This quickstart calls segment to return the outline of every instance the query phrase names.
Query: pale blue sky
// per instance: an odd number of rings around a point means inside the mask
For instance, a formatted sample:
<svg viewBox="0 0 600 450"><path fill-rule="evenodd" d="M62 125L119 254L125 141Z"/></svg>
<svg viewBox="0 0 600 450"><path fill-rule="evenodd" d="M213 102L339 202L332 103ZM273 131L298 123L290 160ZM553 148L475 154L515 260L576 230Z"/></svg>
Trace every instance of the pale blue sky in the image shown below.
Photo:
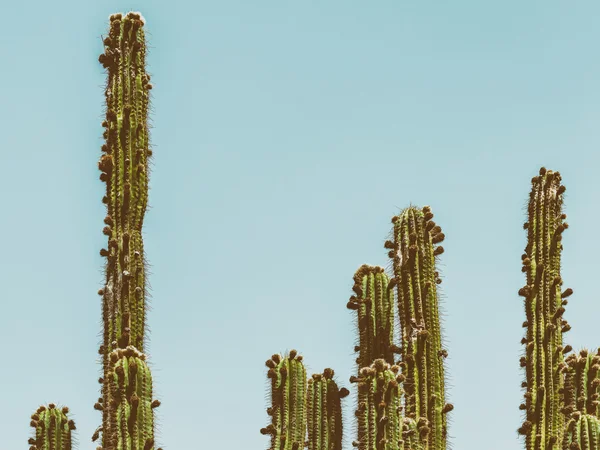
<svg viewBox="0 0 600 450"><path fill-rule="evenodd" d="M152 264L151 359L158 399L159 443L166 450L189 448L267 448L269 440L258 431L268 423L264 361L274 352L298 348L312 373L332 366L344 387L353 373L354 318L345 307L355 270L363 263L387 265L385 242L393 215L408 204L430 205L447 236L443 258L444 332L448 345L449 400L455 404L450 431L455 450L516 450L522 447L518 439L521 370L519 364L524 310L517 292L524 282L519 263L526 236L521 227L530 179L542 164L563 174L570 228L565 237L563 279L575 292L566 314L574 329L565 338L573 347L600 345L598 291L598 169L600 141L600 4L596 1L409 2L405 1L161 1L44 2L37 0L4 5L0 41L3 69L0 75L2 233L0 340L0 412L1 448L27 448L29 414L41 403L54 401L69 405L78 425L79 450L96 448L88 439L102 418L92 407L98 396L100 304L96 291L102 283L102 183L98 180L97 159L100 153L104 74L97 60L110 13L134 9L145 15L151 46L148 69L153 76L153 146L155 154L145 232L146 253ZM354 398L345 400L346 449L352 439Z"/></svg>

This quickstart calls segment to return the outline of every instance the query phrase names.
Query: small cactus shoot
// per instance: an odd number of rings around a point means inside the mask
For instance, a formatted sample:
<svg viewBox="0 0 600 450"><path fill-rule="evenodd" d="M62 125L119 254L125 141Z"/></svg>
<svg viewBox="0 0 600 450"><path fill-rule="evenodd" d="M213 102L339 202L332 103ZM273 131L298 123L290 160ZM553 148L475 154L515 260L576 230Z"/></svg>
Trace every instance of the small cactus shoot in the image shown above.
<svg viewBox="0 0 600 450"><path fill-rule="evenodd" d="M267 377L271 380L271 405L266 411L271 417L271 424L261 429L261 433L271 435L271 450L299 450L304 447L306 438L307 428L306 403L307 387L306 370L302 361L302 356L297 354L297 350L291 350L285 358L276 353L265 363L268 369Z"/></svg>
<svg viewBox="0 0 600 450"><path fill-rule="evenodd" d="M35 436L29 439L30 450L72 450L72 439L71 432L76 428L73 420L69 420L67 416L69 411L68 407L57 408L55 404L51 403L46 406L40 406L32 416L30 424L35 430Z"/></svg>
<svg viewBox="0 0 600 450"><path fill-rule="evenodd" d="M359 352L357 360L358 368L368 367L377 359L381 358L390 364L394 364L394 354L399 352L399 348L394 345L394 312L395 306L393 292L389 283L389 278L382 267L363 265L357 271L354 276L353 294L346 307L357 312L357 320L359 344L355 349Z"/></svg>
<svg viewBox="0 0 600 450"><path fill-rule="evenodd" d="M343 429L342 418L341 399L345 397L349 394L348 390L344 388L339 389L337 384L333 379L334 371L328 367L322 374L314 374L308 379L307 402L308 450L342 450Z"/></svg>

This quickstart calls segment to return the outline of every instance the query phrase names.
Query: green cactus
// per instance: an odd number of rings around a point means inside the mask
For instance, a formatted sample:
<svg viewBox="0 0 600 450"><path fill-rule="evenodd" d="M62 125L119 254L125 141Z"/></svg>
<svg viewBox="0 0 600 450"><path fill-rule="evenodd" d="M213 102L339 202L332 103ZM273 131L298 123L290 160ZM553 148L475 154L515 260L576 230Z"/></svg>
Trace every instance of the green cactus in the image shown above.
<svg viewBox="0 0 600 450"><path fill-rule="evenodd" d="M393 225L393 241L387 241L385 247L390 249L389 255L393 262L394 280L397 294L401 337L401 366L406 379L404 384L405 394L405 417L416 422L423 448L429 450L446 450L447 432L447 423L446 414L453 409L452 404L445 402L445 381L444 360L448 352L442 348L442 343L438 296L436 287L441 281L435 266L435 258L444 252L443 247L437 245L445 239L440 227L432 221L433 215L428 205L421 210L411 206L392 219Z"/></svg>
<svg viewBox="0 0 600 450"><path fill-rule="evenodd" d="M359 369L370 366L375 360L381 358L390 364L394 364L394 354L401 350L394 343L394 299L392 287L389 283L389 278L382 267L376 266L362 265L355 274L353 290L355 294L350 299L347 305L348 309L357 310L357 321L359 344L355 348L359 355L356 361Z"/></svg>
<svg viewBox="0 0 600 450"><path fill-rule="evenodd" d="M114 394L115 402L113 407L109 409L109 423L116 424L117 443L128 443L130 448L147 450L153 447L154 441L154 423L152 409L160 405L159 400L152 400L152 380L150 371L145 361L146 356L136 350L132 345L124 349L118 349L112 352L110 358L115 368L111 378L111 390Z"/></svg>
<svg viewBox="0 0 600 450"><path fill-rule="evenodd" d="M51 403L47 406L40 406L37 410L31 417L31 427L35 429L35 437L29 438L30 450L71 450L72 446L72 441L71 432L76 428L73 420L69 420L67 416L70 408L66 407L58 409L55 404Z"/></svg>
<svg viewBox="0 0 600 450"><path fill-rule="evenodd" d="M146 283L142 228L148 195L148 165L151 154L148 135L149 75L145 71L146 46L143 20L139 14L131 12L126 15L115 14L110 17L110 31L104 42L105 50L98 60L109 73L106 88L106 117L103 123L105 141L98 166L101 172L100 179L106 183L106 194L102 201L108 206L103 233L108 236L108 249L102 249L100 253L107 258L105 273L105 285L99 292L103 300L103 343L100 348L105 375L99 380L102 384L102 402L96 403L95 408L103 411L102 425L94 436L98 438L98 431L102 431L102 448L106 450L131 448L150 450L154 448L154 424L151 397L151 377L143 356L146 307ZM133 379L129 370L137 370ZM131 354L124 358L122 349Z"/></svg>
<svg viewBox="0 0 600 450"><path fill-rule="evenodd" d="M588 414L599 417L600 407L600 403L599 399L600 393L600 348L594 355L584 348L579 354L570 354L565 360L566 367L563 370L565 374L564 383L564 390L563 401L564 407L562 411L565 415L567 419L571 418L574 412L579 412L582 414Z"/></svg>
<svg viewBox="0 0 600 450"><path fill-rule="evenodd" d="M286 358L276 353L265 364L269 368L267 376L271 381L271 406L266 411L271 417L271 424L261 430L262 434L271 435L271 450L298 450L304 447L307 429L307 420L306 403L307 387L306 370L302 361L302 356L297 354L297 350L291 350Z"/></svg>
<svg viewBox="0 0 600 450"><path fill-rule="evenodd" d="M308 379L307 398L307 416L308 438L307 445L309 450L342 450L343 429L342 418L341 399L346 397L350 392L345 388L339 389L337 384L333 379L334 371L327 367L322 374L314 374Z"/></svg>
<svg viewBox="0 0 600 450"><path fill-rule="evenodd" d="M518 291L525 300L526 320L523 325L526 329L526 335L521 342L525 345L525 354L521 359L521 367L525 367L526 379L523 385L526 389L525 402L520 408L526 412L525 420L518 433L525 435L526 446L527 450L544 449L551 449L561 441L565 418L561 412L562 402L561 394L564 381L560 368L564 365L562 334L571 328L562 317L565 310L562 300L573 292L569 289L561 293L562 279L560 273L560 262L562 246L562 233L569 226L563 221L567 218L562 212L564 186L560 184L561 178L559 173L542 169L539 176L533 178L528 207L528 220L524 225L528 235L526 250L522 257L523 271L526 275L526 285Z"/></svg>
<svg viewBox="0 0 600 450"><path fill-rule="evenodd" d="M600 402L598 400L599 395L598 390L600 386L600 357L598 353L593 354L584 349L578 355L574 353L569 355L565 360L566 367L563 366L565 375L563 401L564 407L561 411L565 416L566 423L562 443L562 449L591 450L596 450L600 448L600 423L598 416Z"/></svg>
<svg viewBox="0 0 600 450"><path fill-rule="evenodd" d="M358 434L357 440L352 445L360 450L402 450L406 448L403 441L403 425L401 411L401 401L402 391L400 384L403 380L403 374L398 374L399 366L391 366L383 359L376 359L370 367L364 367L359 370L359 377L354 377L350 380L358 383L358 405L355 413L358 424L357 430Z"/></svg>
<svg viewBox="0 0 600 450"><path fill-rule="evenodd" d="M562 444L562 450L598 450L600 447L600 420L595 416L584 414L576 413L574 417L567 422L567 426Z"/></svg>

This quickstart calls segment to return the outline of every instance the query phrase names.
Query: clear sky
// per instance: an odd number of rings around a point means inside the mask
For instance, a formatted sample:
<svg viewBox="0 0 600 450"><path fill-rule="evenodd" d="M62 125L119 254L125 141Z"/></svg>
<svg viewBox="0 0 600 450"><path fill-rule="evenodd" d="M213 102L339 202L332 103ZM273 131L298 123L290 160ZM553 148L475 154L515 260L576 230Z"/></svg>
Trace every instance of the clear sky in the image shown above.
<svg viewBox="0 0 600 450"><path fill-rule="evenodd" d="M269 439L258 432L269 420L265 360L273 353L296 348L304 355L310 374L332 366L340 384L352 388L347 380L354 372L354 318L346 308L355 270L363 263L388 265L384 243L390 230L390 218L406 205L430 205L446 235L442 267L450 400L454 405L450 433L455 450L518 450L522 372L519 366L524 309L516 291L524 284L519 258L525 245L524 208L532 177L541 165L562 172L570 227L565 236L563 279L575 291L565 316L574 328L564 339L575 347L600 345L598 290L598 171L600 140L600 3L596 1L468 1L436 2L328 0L280 1L48 1L32 0L4 5L0 41L0 141L2 220L0 343L0 447L26 449L30 414L44 401L69 405L78 426L79 450L95 449L89 438L102 419L92 406L99 395L100 300L96 292L102 283L103 189L97 166L102 136L104 71L97 61L110 12L140 10L145 17L150 46L148 71L152 74L154 164L145 230L145 248L152 265L151 360L157 396L160 400L158 442L165 450L267 448ZM352 447L354 397L345 400L346 449Z"/></svg>

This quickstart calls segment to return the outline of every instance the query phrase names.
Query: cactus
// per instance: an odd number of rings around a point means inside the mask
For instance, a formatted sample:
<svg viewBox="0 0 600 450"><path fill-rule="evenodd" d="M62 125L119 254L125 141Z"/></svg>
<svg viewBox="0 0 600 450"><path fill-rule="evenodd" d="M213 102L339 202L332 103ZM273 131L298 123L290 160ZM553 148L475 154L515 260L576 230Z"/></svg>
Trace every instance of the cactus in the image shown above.
<svg viewBox="0 0 600 450"><path fill-rule="evenodd" d="M69 420L67 416L69 408L65 406L59 410L54 403L50 403L47 407L42 405L37 410L31 417L31 427L35 429L35 437L29 438L30 450L71 450L72 446L72 442L71 431L76 428L73 420Z"/></svg>
<svg viewBox="0 0 600 450"><path fill-rule="evenodd" d="M588 414L599 417L600 407L599 409L600 402L598 399L600 395L600 348L595 355L584 349L578 354L570 354L565 360L566 365L564 387L564 408L562 412L569 418L577 411L583 414Z"/></svg>
<svg viewBox="0 0 600 450"><path fill-rule="evenodd" d="M421 210L410 206L392 219L394 240L384 243L393 261L394 278L390 280L382 267L363 265L354 274L353 294L347 304L347 308L357 312L358 345L354 348L359 354L357 360L358 376L351 376L350 381L358 384L358 404L355 414L357 421L357 438L352 445L362 450L445 450L447 438L446 414L453 409L452 404L445 402L444 358L448 355L442 344L438 299L436 287L441 281L435 267L435 258L443 252L443 248L435 245L443 241L444 235L432 220L433 216L428 206ZM308 400L307 407L309 420L307 445L309 450L341 448L341 437L336 437L336 445L331 448L331 436L325 437L323 429L327 423L331 429L332 421L328 418L330 402L323 403L323 394L319 395L328 371L308 381ZM271 450L278 449L277 438L288 425L289 419L281 418L281 411L292 410L295 406L286 404L282 399L279 369L282 363L279 354L266 362L272 382L273 405L267 410L272 417L272 424L260 431L272 436ZM401 330L401 348L394 344L394 288L396 289ZM396 352L402 356L399 365L394 364L393 357ZM337 431L341 418L333 421L333 428ZM301 408L302 399L296 395L297 408ZM400 399L405 392L404 407Z"/></svg>
<svg viewBox="0 0 600 450"><path fill-rule="evenodd" d="M103 232L108 238L108 248L99 252L106 259L104 287L97 292L102 298L103 342L99 349L103 365L103 376L98 380L102 387L102 396L93 407L103 412L102 424L91 437L95 442L102 432L102 450L131 449L154 450L154 424L153 409L160 405L159 400L152 400L152 381L144 352L146 293L145 264L142 237L142 225L148 197L148 162L152 153L149 148L148 127L149 91L152 87L145 71L145 46L144 21L139 13L130 12L124 16L120 13L111 15L109 35L103 40L105 50L98 60L109 73L105 92L107 111L103 124L105 141L98 166L101 172L100 180L106 183L106 195L102 198L107 207ZM57 409L53 403L47 407L41 406L32 417L31 427L36 428L36 437L28 439L32 450L71 450L71 430L75 429L74 421L66 419L68 408Z"/></svg>
<svg viewBox="0 0 600 450"><path fill-rule="evenodd" d="M337 384L333 379L334 371L327 367L322 374L314 374L308 379L307 398L307 404L308 450L342 450L343 427L342 420L341 399L347 396L350 392L345 388L339 389Z"/></svg>
<svg viewBox="0 0 600 450"><path fill-rule="evenodd" d="M376 359L370 367L364 367L360 369L359 376L352 379L358 383L358 406L355 413L358 424L357 430L358 434L357 440L352 445L360 450L401 450L405 448L402 438L403 425L401 414L401 399L402 391L399 384L403 381L403 374L398 375L399 367L395 365L391 366L383 359Z"/></svg>
<svg viewBox="0 0 600 450"><path fill-rule="evenodd" d="M271 450L297 450L304 447L307 429L306 420L306 402L307 388L306 371L302 361L302 356L297 354L297 350L291 350L286 358L276 353L266 363L268 369L268 376L271 381L271 407L266 410L271 417L271 425L261 429L262 434L271 435Z"/></svg>
<svg viewBox="0 0 600 450"><path fill-rule="evenodd" d="M581 415L577 412L576 416L568 421L562 445L562 449L567 450L598 450L600 447L600 420L595 416L585 414Z"/></svg>
<svg viewBox="0 0 600 450"><path fill-rule="evenodd" d="M520 407L526 411L526 417L519 431L525 438L527 449L551 448L560 441L564 423L564 416L560 411L562 401L560 393L564 382L560 369L564 364L562 336L570 327L562 317L565 310L562 299L571 294L572 290L561 291L560 261L562 246L562 232L569 227L565 221L566 217L562 212L562 195L565 189L560 183L561 178L559 173L542 169L539 176L533 178L528 207L528 221L524 224L528 237L525 253L522 255L523 271L526 275L526 285L518 291L525 300L526 320L523 325L526 329L526 335L521 342L525 345L525 355L521 359L521 367L525 367L526 377L524 386L526 386L525 403Z"/></svg>
<svg viewBox="0 0 600 450"><path fill-rule="evenodd" d="M102 249L100 253L107 258L105 273L105 286L98 292L102 296L103 340L100 351L105 375L99 380L102 384L102 403L94 406L102 411L102 449L131 448L150 450L154 448L154 423L151 405L157 405L151 398L152 389L150 373L145 363L144 344L146 305L146 283L142 228L148 195L148 166L150 153L148 136L149 77L145 70L145 56L146 50L143 20L139 14L131 12L124 16L116 13L110 17L110 32L104 40L105 52L98 58L109 74L105 93L107 110L103 124L105 141L98 166L101 172L100 179L106 183L106 194L102 201L108 206L103 233L108 236L108 249Z"/></svg>
<svg viewBox="0 0 600 450"><path fill-rule="evenodd" d="M563 317L569 296L574 292L570 288L563 290L560 269L563 232L569 227L562 212L564 187L559 172L554 172L541 167L538 176L533 177L528 206L528 219L523 226L527 231L527 245L522 256L522 270L526 275L526 285L519 290L519 295L524 298L526 320L523 324L527 334L521 341L525 348L525 353L519 363L525 370L526 378L521 387L526 388L525 401L519 408L525 411L525 419L518 432L525 437L526 450L546 449L551 450L600 450L599 390L600 384L600 349L595 355L585 349L576 354L564 355L572 351L571 345L563 346L563 334L570 330L570 326Z"/></svg>
<svg viewBox="0 0 600 450"><path fill-rule="evenodd" d="M569 355L565 360L566 368L564 382L564 392L563 399L564 407L561 411L565 416L566 425L562 443L562 449L591 450L597 450L600 446L600 422L598 418L599 396L598 389L600 385L599 371L600 367L600 357L598 353L593 354L584 349L578 355L574 353Z"/></svg>
<svg viewBox="0 0 600 450"><path fill-rule="evenodd" d="M359 343L355 348L359 355L356 361L359 369L370 366L375 360L381 358L390 364L394 363L394 353L401 351L394 343L394 298L389 279L382 267L363 265L355 272L353 290L356 294L351 297L347 305L348 309L357 310L357 323Z"/></svg>
<svg viewBox="0 0 600 450"><path fill-rule="evenodd" d="M440 227L432 221L433 215L430 208L426 206L421 210L411 206L392 219L393 225L393 241L387 241L384 246L390 250L389 255L393 262L394 282L397 294L401 339L401 366L406 379L404 386L406 392L405 401L405 417L416 422L421 442L425 450L446 450L447 427L446 414L453 409L453 405L445 402L445 386L444 359L448 352L442 348L442 343L437 286L441 281L435 266L435 258L445 250L440 246L435 246L445 239Z"/></svg>

